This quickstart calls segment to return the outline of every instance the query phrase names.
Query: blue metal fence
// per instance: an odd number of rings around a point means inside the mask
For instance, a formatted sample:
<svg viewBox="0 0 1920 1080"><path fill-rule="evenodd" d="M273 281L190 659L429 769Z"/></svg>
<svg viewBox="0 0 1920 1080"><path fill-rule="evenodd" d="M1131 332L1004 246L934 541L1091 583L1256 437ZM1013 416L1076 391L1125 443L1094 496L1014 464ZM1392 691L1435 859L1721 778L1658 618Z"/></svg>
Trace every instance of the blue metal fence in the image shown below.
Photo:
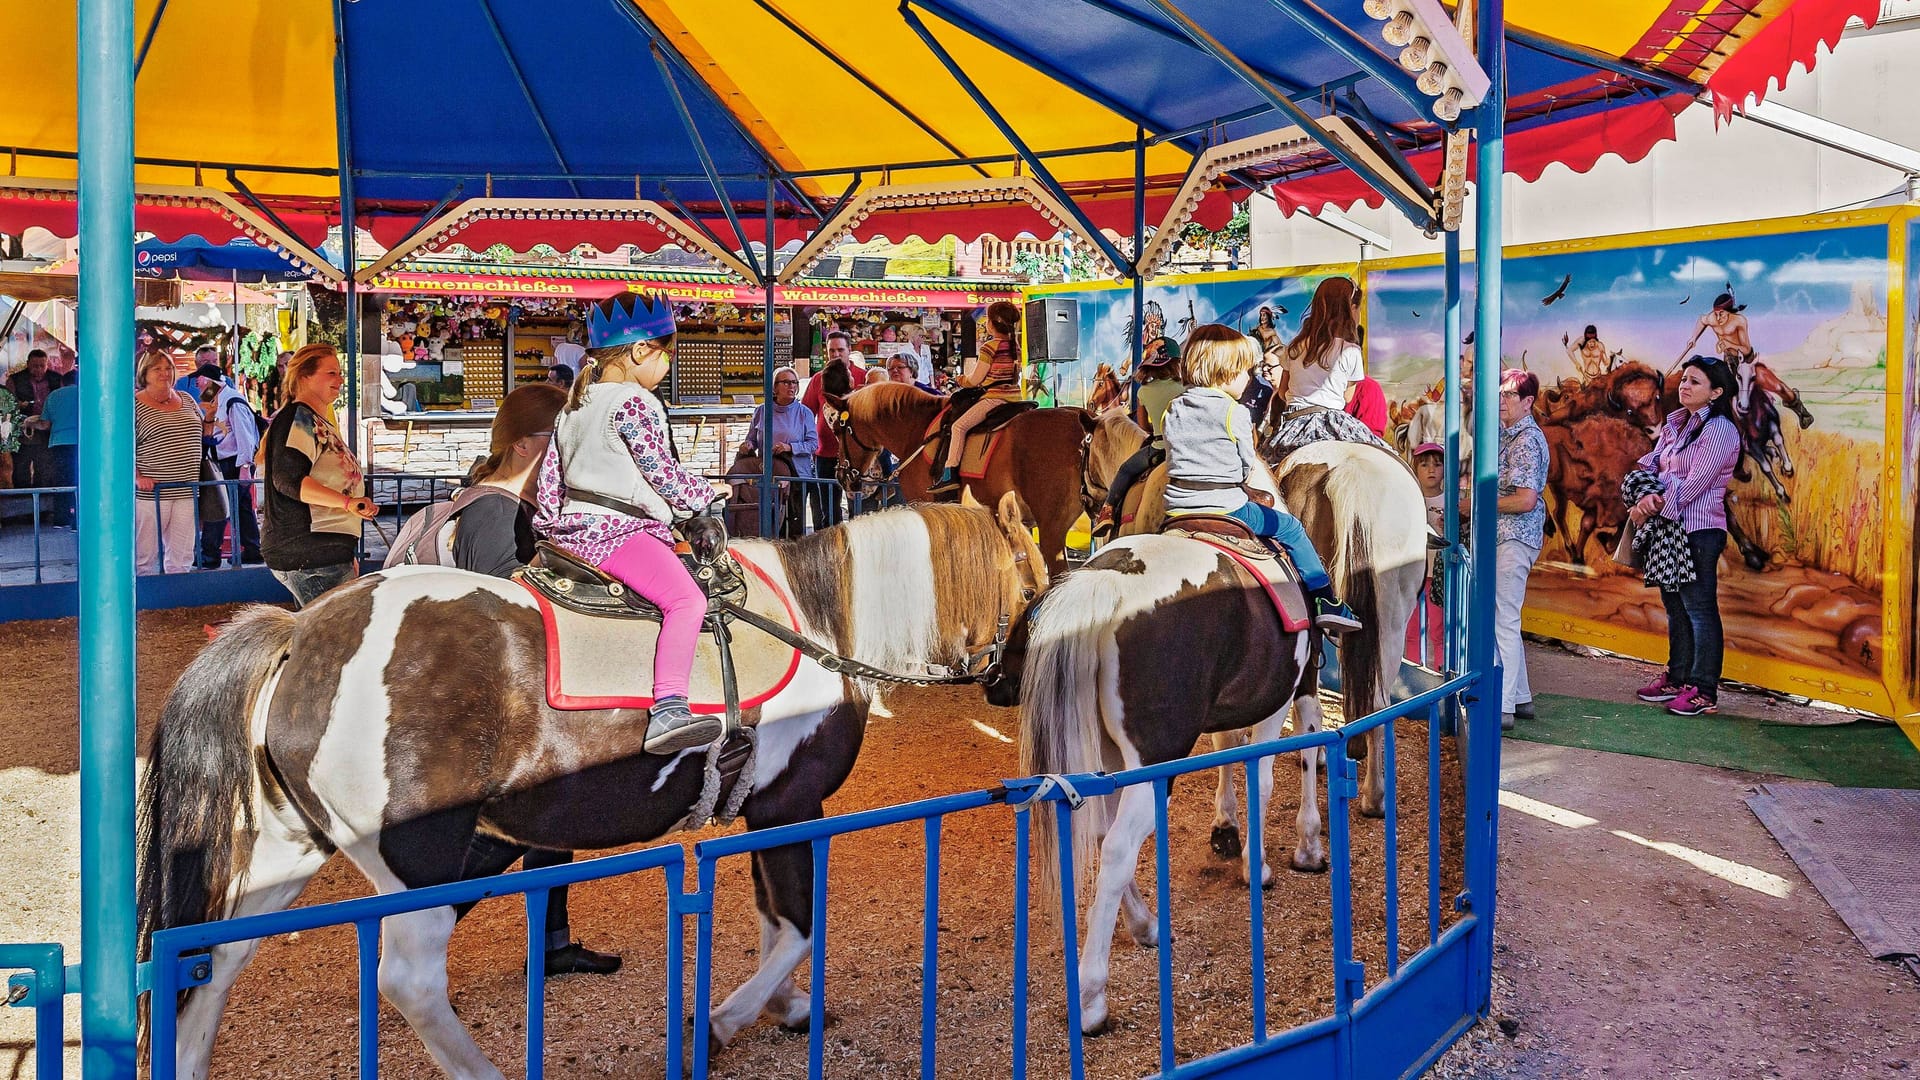
<svg viewBox="0 0 1920 1080"><path fill-rule="evenodd" d="M1441 903L1442 801L1440 712L1478 679L1468 674L1343 727L1212 753L1125 772L1068 776L1072 788L1088 798L1150 784L1155 800L1155 913L1158 925L1159 1074L1168 1077L1268 1075L1280 1067L1336 1078L1413 1075L1436 1058L1486 1005L1471 983L1476 951L1491 949L1490 899L1472 895L1476 867L1492 865L1491 834L1466 826L1461 837L1468 887L1456 900L1460 921L1445 927ZM1029 835L1032 813L1058 815L1061 933L1070 1075L1085 1075L1078 979L1078 913L1071 834L1076 819L1061 786L1026 777L1003 786L706 840L693 847L694 890L685 891L686 848L669 845L562 866L162 931L155 936L144 984L151 988L155 1080L172 1078L175 991L209 980L213 946L333 926L356 927L360 1076L377 1077L377 932L383 917L520 893L527 913L527 1077L544 1075L542 980L545 908L550 889L563 885L661 869L666 896L664 1040L667 1076L681 1072L684 962L682 941L689 917L695 921L691 1030L704 1033L713 1008L714 899L720 862L790 845L809 844L815 861L810 970L811 1017L824 1018L830 959L828 861L835 840L865 830L920 824L926 880L922 917L920 1073L938 1075L935 1037L942 835L946 818L1003 805L1014 808L1014 894L1011 1077L1027 1076L1031 1009L1030 970ZM1265 897L1260 887L1248 889L1252 1039L1240 1047L1181 1063L1176 1044L1168 799L1172 779L1224 766L1245 771L1252 880L1259 881L1265 821L1255 770L1263 759L1326 749L1334 1012L1304 1026L1273 1034L1266 1014ZM1372 979L1354 952L1353 856L1348 804L1358 796L1358 771L1346 745L1378 728L1385 742L1385 972ZM1428 775L1426 947L1402 964L1395 740L1396 720L1426 718ZM825 1023L809 1024L807 1075L824 1075ZM695 1037L689 1047L693 1077L706 1077L710 1064L707 1038ZM1467 761L1468 782L1485 781L1487 739L1480 759ZM1497 725L1497 714L1481 708L1475 723Z"/></svg>

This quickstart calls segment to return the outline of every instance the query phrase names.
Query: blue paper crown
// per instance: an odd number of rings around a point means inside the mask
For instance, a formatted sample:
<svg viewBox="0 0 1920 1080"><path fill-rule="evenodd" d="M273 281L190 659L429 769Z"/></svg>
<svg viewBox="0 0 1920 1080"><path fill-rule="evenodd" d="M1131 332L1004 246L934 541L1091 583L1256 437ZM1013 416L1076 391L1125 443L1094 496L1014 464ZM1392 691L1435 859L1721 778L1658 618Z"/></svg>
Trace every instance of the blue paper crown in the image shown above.
<svg viewBox="0 0 1920 1080"><path fill-rule="evenodd" d="M613 298L604 305L596 303L589 312L588 332L589 346L593 348L610 347L666 338L675 334L675 319L671 304L665 295L627 292Z"/></svg>

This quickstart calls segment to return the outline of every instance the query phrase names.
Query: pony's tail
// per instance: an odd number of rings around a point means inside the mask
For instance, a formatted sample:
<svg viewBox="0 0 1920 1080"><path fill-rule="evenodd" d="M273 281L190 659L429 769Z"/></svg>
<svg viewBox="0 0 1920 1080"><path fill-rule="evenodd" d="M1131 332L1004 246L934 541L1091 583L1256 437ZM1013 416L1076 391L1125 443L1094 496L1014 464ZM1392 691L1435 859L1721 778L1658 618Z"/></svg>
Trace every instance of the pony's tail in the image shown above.
<svg viewBox="0 0 1920 1080"><path fill-rule="evenodd" d="M289 649L295 622L292 612L262 605L242 610L183 672L164 705L140 791L137 836L139 859L137 906L138 951L141 961L149 960L154 932L220 917L234 889L236 832L253 830L254 757L249 728L258 691L277 668Z"/></svg>
<svg viewBox="0 0 1920 1080"><path fill-rule="evenodd" d="M1372 543L1361 521L1353 523L1333 563L1342 570L1344 580L1338 583L1343 596L1363 624L1362 629L1342 636L1339 650L1341 689L1346 708L1345 722L1355 721L1385 705L1381 680L1383 650L1398 640L1386 624L1372 566ZM1362 739L1354 749L1364 756L1366 744Z"/></svg>
<svg viewBox="0 0 1920 1080"><path fill-rule="evenodd" d="M1120 588L1115 574L1082 571L1066 578L1045 596L1034 619L1023 676L1020 769L1027 776L1092 772L1103 767L1104 732L1099 699L1101 644L1108 631L1106 616L1120 607ZM1048 910L1056 910L1061 889L1057 812L1052 805L1038 804L1031 816L1031 855L1035 886ZM1076 877L1086 880L1095 865L1111 811L1107 799L1092 799L1076 814L1072 831Z"/></svg>

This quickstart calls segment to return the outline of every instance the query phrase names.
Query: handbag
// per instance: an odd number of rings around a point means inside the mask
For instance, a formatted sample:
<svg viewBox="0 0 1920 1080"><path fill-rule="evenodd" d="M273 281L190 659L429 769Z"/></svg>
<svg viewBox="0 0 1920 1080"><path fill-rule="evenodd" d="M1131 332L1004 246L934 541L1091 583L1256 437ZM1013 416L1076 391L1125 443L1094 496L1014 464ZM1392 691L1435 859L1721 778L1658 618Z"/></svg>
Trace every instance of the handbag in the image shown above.
<svg viewBox="0 0 1920 1080"><path fill-rule="evenodd" d="M1614 562L1624 567L1636 570L1643 569L1643 554L1635 548L1634 541L1640 526L1629 517L1622 527L1619 541L1611 557Z"/></svg>
<svg viewBox="0 0 1920 1080"><path fill-rule="evenodd" d="M224 485L212 483L223 478L213 464L210 451L204 450L200 460L199 478L201 485L198 489L198 519L203 523L224 522L230 516L227 490Z"/></svg>

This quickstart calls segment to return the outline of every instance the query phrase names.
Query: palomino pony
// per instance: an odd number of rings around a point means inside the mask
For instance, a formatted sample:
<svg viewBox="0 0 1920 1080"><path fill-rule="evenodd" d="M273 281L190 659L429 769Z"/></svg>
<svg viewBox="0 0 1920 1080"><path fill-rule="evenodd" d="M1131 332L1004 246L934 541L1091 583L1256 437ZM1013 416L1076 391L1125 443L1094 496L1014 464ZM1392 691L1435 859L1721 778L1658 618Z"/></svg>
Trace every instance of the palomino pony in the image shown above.
<svg viewBox="0 0 1920 1080"><path fill-rule="evenodd" d="M989 687L989 700L1002 704L1017 695L1021 703L1020 770L1029 776L1137 768L1186 756L1201 735L1250 729L1255 740L1278 739L1290 707L1296 712L1295 732L1320 729L1315 683L1317 631L1285 631L1270 599L1228 553L1200 541L1171 535L1136 535L1114 542L1054 586L1028 622L1009 639L1000 683ZM1097 875L1079 967L1082 1030L1091 1035L1106 1029L1109 955L1117 917L1124 912L1128 932L1142 947L1157 945L1156 923L1135 881L1139 849L1155 826L1152 787L1137 785L1087 802L1072 828L1077 870ZM1300 754L1301 787L1293 868L1321 872L1327 864L1316 797L1318 754ZM1033 868L1041 894L1059 895L1055 814L1032 815ZM1262 808L1272 788L1273 760L1267 757L1255 769ZM1253 852L1248 849L1242 872L1249 878ZM1270 880L1270 865L1263 863L1261 884Z"/></svg>
<svg viewBox="0 0 1920 1080"><path fill-rule="evenodd" d="M644 754L645 711L557 711L547 706L544 625L530 594L518 583L439 567L410 567L366 577L295 613L259 606L242 611L184 672L165 705L142 790L140 917L142 952L154 930L286 908L334 850L342 850L383 894L499 872L528 848L593 849L647 842L670 834L701 797L704 753ZM997 514L977 507L921 506L868 515L795 542L739 542L731 550L754 568L746 607L780 619L790 604L802 633L826 649L884 669L963 664L1047 584L1038 553L1010 498ZM872 688L803 659L791 682L746 717L759 728L752 792L742 808L750 829L811 820L848 775L862 742ZM808 953L814 859L804 843L754 854L753 869L762 933L758 972L713 1011L709 1037L722 1046L765 1011L793 1029L809 1024L809 997L795 990L791 974ZM446 951L457 913L445 907L385 919L378 975L381 994L401 1012L446 1074L459 1080L500 1080L447 1001ZM182 994L177 1061L180 1077L204 1079L228 992L256 947L247 942L214 949L212 982ZM481 867L468 862L469 841L478 833L497 842L499 861ZM738 626L735 650L768 646L764 634Z"/></svg>
<svg viewBox="0 0 1920 1080"><path fill-rule="evenodd" d="M1052 572L1063 570L1066 533L1083 510L1077 462L1093 420L1083 409L1036 409L1013 418L999 436L1004 441L988 463L984 478L966 481L963 487L984 505L997 505L1007 492L1016 493L1039 532L1039 546ZM902 383L870 383L844 398L828 397L828 408L839 416L834 427L843 446L841 462L843 484L851 487L871 470L881 450L889 451L899 463L895 470L902 497L909 503L925 500L935 477L928 458L936 449L930 445L947 399Z"/></svg>

